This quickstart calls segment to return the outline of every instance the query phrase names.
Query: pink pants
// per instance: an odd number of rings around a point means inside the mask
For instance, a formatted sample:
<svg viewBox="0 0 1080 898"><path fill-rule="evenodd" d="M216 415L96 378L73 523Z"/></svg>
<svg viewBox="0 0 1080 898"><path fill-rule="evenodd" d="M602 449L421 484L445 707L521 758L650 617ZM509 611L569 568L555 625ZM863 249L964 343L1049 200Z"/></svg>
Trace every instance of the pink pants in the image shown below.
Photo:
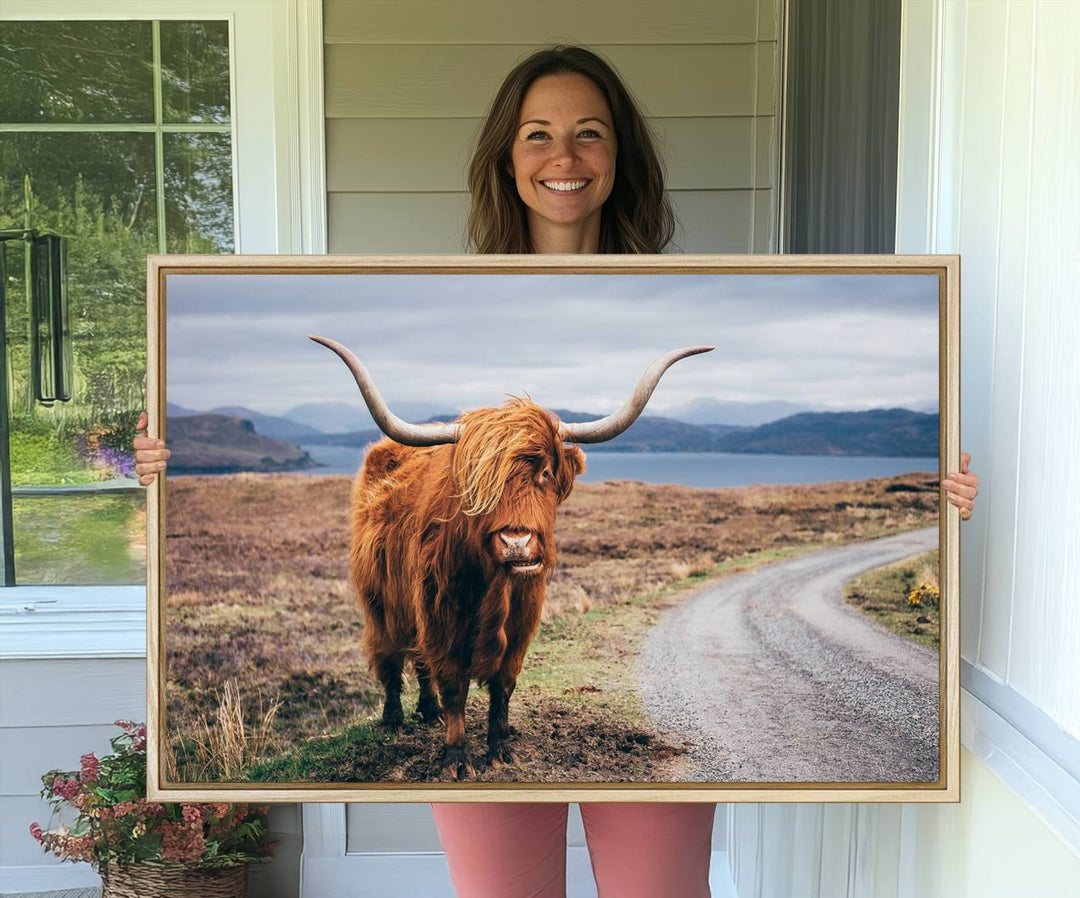
<svg viewBox="0 0 1080 898"><path fill-rule="evenodd" d="M458 898L565 898L567 803L436 803L432 809ZM709 898L708 878L715 805L711 803L585 803L580 806L599 898Z"/></svg>

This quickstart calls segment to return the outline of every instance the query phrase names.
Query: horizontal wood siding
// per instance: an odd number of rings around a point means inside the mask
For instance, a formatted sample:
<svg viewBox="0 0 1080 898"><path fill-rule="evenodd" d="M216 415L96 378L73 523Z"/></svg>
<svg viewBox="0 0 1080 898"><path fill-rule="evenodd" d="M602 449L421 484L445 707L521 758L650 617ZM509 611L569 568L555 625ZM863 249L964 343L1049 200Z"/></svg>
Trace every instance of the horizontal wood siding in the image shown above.
<svg viewBox="0 0 1080 898"><path fill-rule="evenodd" d="M145 661L141 659L73 659L69 660L0 660L0 673L4 686L4 700L0 705L0 728L29 727L66 727L108 724L119 718L141 719L145 718Z"/></svg>
<svg viewBox="0 0 1080 898"><path fill-rule="evenodd" d="M52 809L40 798L41 775L51 769L78 770L81 755L93 751L99 754L110 752L109 739L120 733L112 721L124 718L142 721L145 717L145 659L84 659L60 660L0 660L0 675L4 697L0 707L0 804L0 868L58 864L29 835L29 823L36 821L47 827Z"/></svg>
<svg viewBox="0 0 1080 898"><path fill-rule="evenodd" d="M752 253L753 217L755 190L731 190L699 191L672 191L670 195L678 221L675 240L679 253Z"/></svg>
<svg viewBox="0 0 1080 898"><path fill-rule="evenodd" d="M326 49L326 114L328 118L359 117L476 116L484 113L503 77L533 49L498 44L481 48L470 46L385 46L329 45ZM759 54L756 43L715 45L597 46L593 48L610 60L651 116L710 116L772 114L771 98L757 96L755 68L770 69L773 44L766 44Z"/></svg>
<svg viewBox="0 0 1080 898"><path fill-rule="evenodd" d="M535 45L561 41L588 44L664 44L753 42L759 29L771 27L770 5L753 0L686 0L659 4L652 0L629 0L583 3L578 0L550 0L541 6L530 0L458 0L452 3L439 0L329 0L324 5L324 31L327 44L511 44ZM572 28L561 30L559 23L572 23Z"/></svg>
<svg viewBox="0 0 1080 898"><path fill-rule="evenodd" d="M71 726L0 727L0 795L36 794L41 787L40 776L50 769L78 769L80 756L90 751L110 751L109 740L121 732L110 722L106 724L90 724ZM145 709L138 714L139 721L145 716Z"/></svg>
<svg viewBox="0 0 1080 898"><path fill-rule="evenodd" d="M329 250L336 253L454 253L464 251L463 228L467 211L466 171L478 131L495 89L511 67L537 47L556 42L589 44L611 60L647 111L668 171L668 185L681 220L675 241L683 252L775 252L779 74L779 0L722 3L681 1L659 6L644 2L554 3L538 12L533 4L484 2L447 4L434 0L381 1L328 0L324 5L326 130ZM573 33L546 33L543 22L573 22Z"/></svg>
<svg viewBox="0 0 1080 898"><path fill-rule="evenodd" d="M405 119L369 118L328 119L327 124L328 192L333 193L382 192L464 192L466 171L474 142L483 118L437 118ZM775 168L769 151L773 138L772 118L736 117L653 118L650 123L668 171L667 185L671 190L772 188ZM724 165L716 165L716 158L724 159Z"/></svg>
<svg viewBox="0 0 1080 898"><path fill-rule="evenodd" d="M463 191L454 193L418 193L414 192L329 194L328 199L328 227L331 253L393 254L406 252L424 254L463 253L462 233L467 213L468 195Z"/></svg>

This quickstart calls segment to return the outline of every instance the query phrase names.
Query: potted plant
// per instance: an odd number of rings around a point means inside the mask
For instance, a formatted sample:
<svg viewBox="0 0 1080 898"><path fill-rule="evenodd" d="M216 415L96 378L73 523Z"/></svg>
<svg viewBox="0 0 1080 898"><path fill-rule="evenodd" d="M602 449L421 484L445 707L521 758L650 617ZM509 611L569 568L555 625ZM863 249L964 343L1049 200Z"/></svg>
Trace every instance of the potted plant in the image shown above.
<svg viewBox="0 0 1080 898"><path fill-rule="evenodd" d="M267 808L228 803L159 803L146 800L146 728L142 725L123 720L115 722L124 732L110 741L114 752L99 758L92 753L81 757L81 770L70 772L52 770L42 776L42 796L53 808L52 826L58 815L70 816L74 811L75 821L45 831L36 821L29 829L35 840L62 860L90 862L102 877L103 898L128 898L198 896L208 898L244 898L248 864L268 860L274 847L268 838Z"/></svg>

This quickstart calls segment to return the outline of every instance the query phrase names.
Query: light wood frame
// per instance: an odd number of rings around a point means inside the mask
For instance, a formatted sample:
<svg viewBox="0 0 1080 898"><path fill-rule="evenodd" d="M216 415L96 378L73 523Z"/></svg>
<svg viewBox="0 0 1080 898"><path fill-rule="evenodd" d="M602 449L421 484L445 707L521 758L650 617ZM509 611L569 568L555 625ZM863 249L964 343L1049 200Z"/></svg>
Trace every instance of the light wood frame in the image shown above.
<svg viewBox="0 0 1080 898"><path fill-rule="evenodd" d="M288 784L175 784L163 778L161 743L165 730L164 603L164 478L159 478L147 493L147 648L148 798L171 801L331 802L346 801L402 802L423 801L570 801L841 802L867 801L952 802L960 801L959 512L942 498L940 502L939 544L941 552L941 644L939 662L939 780L931 783L768 783L586 784L572 787L554 784L321 784L315 788ZM435 274L532 273L557 274L711 274L728 273L933 274L939 277L939 386L941 474L960 469L959 359L959 257L954 255L858 256L220 256L151 255L147 257L149 436L163 436L165 395L166 288L169 274L364 274L413 273Z"/></svg>

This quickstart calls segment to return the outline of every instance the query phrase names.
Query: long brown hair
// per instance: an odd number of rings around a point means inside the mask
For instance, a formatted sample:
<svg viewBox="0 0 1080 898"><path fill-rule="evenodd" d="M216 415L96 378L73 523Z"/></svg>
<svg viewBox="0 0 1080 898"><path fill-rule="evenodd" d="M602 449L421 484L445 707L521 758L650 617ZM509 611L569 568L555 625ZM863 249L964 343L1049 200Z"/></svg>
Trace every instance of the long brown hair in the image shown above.
<svg viewBox="0 0 1080 898"><path fill-rule="evenodd" d="M664 173L646 121L634 99L612 67L595 53L580 46L558 46L534 52L509 73L496 94L483 126L469 167L468 182L471 198L467 229L468 248L479 253L532 253L525 208L509 170L511 145L517 130L519 112L528 89L540 77L555 74L579 74L589 78L601 91L612 114L617 146L614 181L611 194L602 208L599 253L660 253L670 242L674 232L674 216L664 189Z"/></svg>

